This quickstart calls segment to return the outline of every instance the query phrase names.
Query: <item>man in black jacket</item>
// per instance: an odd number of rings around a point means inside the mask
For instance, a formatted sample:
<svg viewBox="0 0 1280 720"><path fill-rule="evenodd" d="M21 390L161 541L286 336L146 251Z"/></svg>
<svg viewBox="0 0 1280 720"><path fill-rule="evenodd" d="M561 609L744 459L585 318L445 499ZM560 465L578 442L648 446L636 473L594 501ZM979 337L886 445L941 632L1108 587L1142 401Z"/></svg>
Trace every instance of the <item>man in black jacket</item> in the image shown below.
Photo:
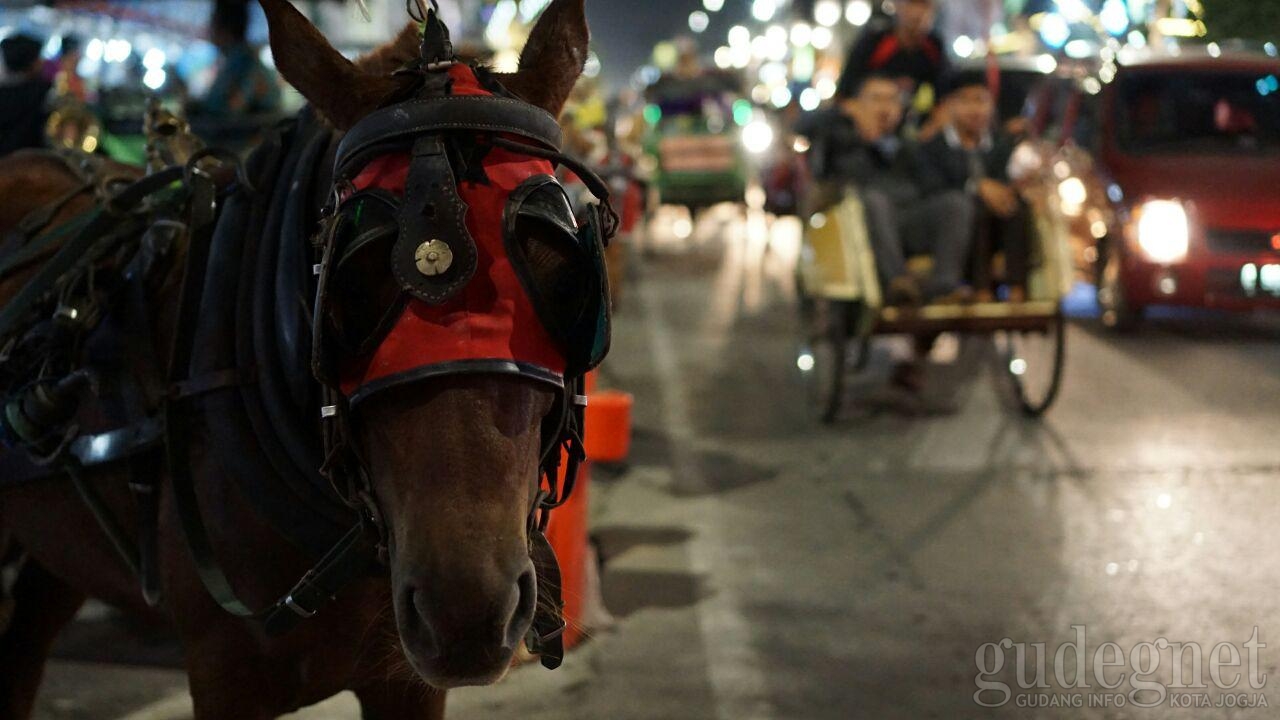
<svg viewBox="0 0 1280 720"><path fill-rule="evenodd" d="M44 146L45 104L51 84L41 77L40 52L43 44L34 37L18 33L0 41L0 53L3 57L6 73L0 84L0 157L16 150Z"/></svg>
<svg viewBox="0 0 1280 720"><path fill-rule="evenodd" d="M994 251L1001 248L1005 254L1005 279L1009 289L1009 300L1024 300L1029 262L1028 216L1026 208L1008 176L1008 164L1019 139L1013 135L993 135L994 97L988 86L986 74L980 71L955 73L945 80L943 92L948 122L941 133L920 147L917 157L916 175L921 192L927 197L960 191L972 198L977 211L973 258L972 279L980 300L990 300L992 287L991 262Z"/></svg>

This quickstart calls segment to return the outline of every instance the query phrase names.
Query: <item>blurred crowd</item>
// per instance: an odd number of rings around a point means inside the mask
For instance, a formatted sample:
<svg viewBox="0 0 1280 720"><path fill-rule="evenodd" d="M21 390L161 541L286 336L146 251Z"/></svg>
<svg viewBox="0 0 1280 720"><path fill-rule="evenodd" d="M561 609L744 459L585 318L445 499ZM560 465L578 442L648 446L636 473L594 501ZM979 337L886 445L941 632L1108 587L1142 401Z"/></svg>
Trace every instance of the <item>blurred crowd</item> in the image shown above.
<svg viewBox="0 0 1280 720"><path fill-rule="evenodd" d="M85 116L112 112L111 103L123 104L111 92L96 93L90 90L80 69L86 50L80 37L69 34L51 40L28 32L16 32L0 41L3 52L3 72L0 76L0 155L24 148L43 147L66 139L68 147L80 147L78 136L86 131ZM273 114L281 108L281 88L274 71L264 66L258 49L248 41L249 5L241 3L214 3L207 37L219 53L211 86L199 97L190 97L178 72L162 75L165 95L176 100L192 116L216 119ZM126 83L123 92L136 94L156 83L144 82L148 62L134 54L125 59L126 72L138 82ZM69 134L67 128L53 126L74 119L76 127ZM45 60L45 48L57 47L56 55Z"/></svg>

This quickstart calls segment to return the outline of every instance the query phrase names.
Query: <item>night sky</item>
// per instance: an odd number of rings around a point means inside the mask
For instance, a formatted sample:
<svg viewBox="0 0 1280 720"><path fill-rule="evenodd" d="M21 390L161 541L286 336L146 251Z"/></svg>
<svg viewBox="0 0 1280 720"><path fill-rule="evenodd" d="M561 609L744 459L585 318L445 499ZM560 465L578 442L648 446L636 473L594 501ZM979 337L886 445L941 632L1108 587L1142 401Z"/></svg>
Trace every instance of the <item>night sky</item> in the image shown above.
<svg viewBox="0 0 1280 720"><path fill-rule="evenodd" d="M615 88L621 86L637 68L649 61L653 46L656 42L682 34L691 35L687 25L689 13L702 8L702 0L587 0L588 13L593 35L593 45L603 62L603 76ZM712 24L700 37L704 53L726 43L728 30L749 17L749 0L726 0L724 9L712 15Z"/></svg>

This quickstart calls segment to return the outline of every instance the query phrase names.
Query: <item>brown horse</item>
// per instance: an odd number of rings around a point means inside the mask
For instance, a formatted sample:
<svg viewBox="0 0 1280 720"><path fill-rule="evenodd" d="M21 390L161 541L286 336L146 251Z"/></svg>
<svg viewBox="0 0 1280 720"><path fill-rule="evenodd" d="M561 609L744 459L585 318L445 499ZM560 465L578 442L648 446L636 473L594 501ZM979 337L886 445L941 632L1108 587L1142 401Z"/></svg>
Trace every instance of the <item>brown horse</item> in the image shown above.
<svg viewBox="0 0 1280 720"><path fill-rule="evenodd" d="M206 594L187 551L169 494L165 492L160 523L161 570L164 602L158 611L145 606L135 579L115 554L72 488L61 480L29 485L0 494L0 544L22 553L10 622L0 632L0 718L29 718L51 642L88 596L170 624L182 640L196 719L251 720L273 718L350 689L357 695L366 719L441 718L446 688L493 683L504 676L535 612L535 573L529 557L527 518L537 487L541 422L555 401L549 389L518 377L474 375L424 381L369 400L354 419L390 539L390 580L370 578L348 586L316 616L281 638L268 637L258 625L226 615ZM418 38L412 25L394 41L361 61L347 62L287 0L263 0L278 69L337 130L346 130L393 95L400 80L391 73L418 55ZM261 608L280 596L311 564L250 509L207 450L207 439L197 427L192 449L193 473L217 554L245 599ZM589 41L583 0L554 0L534 29L516 73L498 77L511 93L558 116L583 67ZM78 182L61 164L43 155L26 153L0 160L0 237L25 216L67 192ZM122 472L101 471L89 477L127 529L133 527L134 506ZM173 334L178 270L151 299L161 347ZM0 303L12 298L26 277L0 285ZM531 262L554 262L556 254L532 248ZM86 199L63 210L66 219L85 209Z"/></svg>

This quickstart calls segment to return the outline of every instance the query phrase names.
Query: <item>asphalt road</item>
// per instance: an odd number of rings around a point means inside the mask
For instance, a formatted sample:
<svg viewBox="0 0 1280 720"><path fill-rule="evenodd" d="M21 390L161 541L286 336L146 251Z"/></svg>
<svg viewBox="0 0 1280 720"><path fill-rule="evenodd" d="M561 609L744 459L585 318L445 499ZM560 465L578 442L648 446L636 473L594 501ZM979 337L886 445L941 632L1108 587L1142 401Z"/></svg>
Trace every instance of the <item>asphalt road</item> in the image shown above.
<svg viewBox="0 0 1280 720"><path fill-rule="evenodd" d="M1280 322L1197 316L1157 320L1134 337L1114 338L1085 320L1070 327L1068 367L1061 401L1042 423L1009 413L996 392L983 343L964 343L955 362L931 368L925 402L863 387L847 418L829 429L811 419L798 377L791 274L796 253L796 227L732 221L727 215L705 219L692 240L663 242L631 267L604 382L636 396L634 450L626 468L596 468L592 493L594 524L606 562L603 593L614 620L554 673L533 667L517 670L500 686L451 695L452 718L740 720L886 718L1268 718L1280 715L1280 525L1273 520L1280 493ZM40 720L181 718L190 713L181 676L171 670L126 668L82 659L54 662L37 716ZM358 717L354 702L342 697L296 716L305 720ZM61 654L74 659L102 622L88 619L73 631ZM1045 646L1045 688L1035 686L1037 642ZM1006 638L1001 669L994 669L998 644ZM1169 643L1182 645L1181 663L1173 662Z"/></svg>

